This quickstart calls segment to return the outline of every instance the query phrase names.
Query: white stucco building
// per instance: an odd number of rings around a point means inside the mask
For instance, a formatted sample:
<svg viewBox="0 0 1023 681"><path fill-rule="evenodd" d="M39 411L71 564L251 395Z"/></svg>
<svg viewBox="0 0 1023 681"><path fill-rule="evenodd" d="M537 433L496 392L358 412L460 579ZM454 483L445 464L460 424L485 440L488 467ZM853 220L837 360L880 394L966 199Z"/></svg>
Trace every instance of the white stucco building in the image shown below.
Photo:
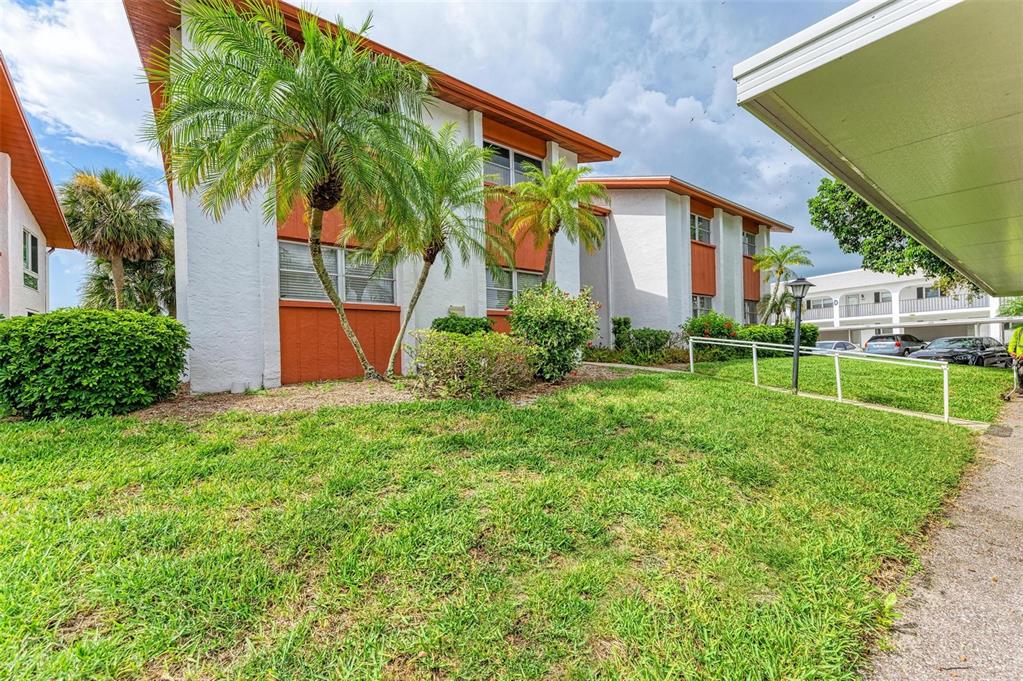
<svg viewBox="0 0 1023 681"><path fill-rule="evenodd" d="M307 247L307 232L298 213L279 225L263 220L260 197L231 210L217 222L202 210L197 199L172 188L176 255L177 314L190 333L189 378L194 392L235 391L290 383L361 375L361 368L312 269ZM564 161L569 165L612 160L619 151L443 73L431 72L437 99L428 110L428 123L435 128L453 122L461 138L496 151L490 171L511 182L519 181L524 166ZM505 302L518 290L536 282L543 267L543 254L530 243L520 243L514 269L497 276L489 275L480 257L462 265L457 258L449 278L439 268L431 274L409 326L410 331L429 326L432 320L451 311L471 316L490 316L499 330L506 322ZM418 276L418 263L408 262L370 279L367 270L350 264L343 247L326 249L327 264L344 299L346 311L369 360L382 371ZM148 0L125 0L125 8L143 62L148 62L150 51L168 46L172 38L186 40L178 11L167 3ZM580 291L580 248L560 235L554 244L553 279L566 292ZM323 244L336 243L339 230L339 216L326 215ZM281 3L286 19L293 22L299 10ZM372 50L396 54L383 46L367 41Z"/></svg>
<svg viewBox="0 0 1023 681"><path fill-rule="evenodd" d="M12 78L0 53L0 315L7 317L48 312L49 303L49 252L55 248L74 248L73 243L57 199L14 88Z"/></svg>
<svg viewBox="0 0 1023 681"><path fill-rule="evenodd" d="M821 340L846 340L861 345L872 335L884 333L908 333L925 340L948 336L980 335L1007 341L1010 323L1020 320L999 317L1000 299L983 293L959 293L944 295L924 276L900 276L859 269L807 278L814 284L804 302L802 320L819 325Z"/></svg>
<svg viewBox="0 0 1023 681"><path fill-rule="evenodd" d="M763 274L753 270L753 256L770 245L771 231L791 232L793 227L671 176L646 177L595 177L585 180L602 183L608 190L607 235L603 246L596 253L580 253L583 284L592 288L594 298L601 304L599 344L611 344L610 319L621 315L631 318L633 326L675 330L693 315L713 309L746 324L757 322L757 305L764 291Z"/></svg>

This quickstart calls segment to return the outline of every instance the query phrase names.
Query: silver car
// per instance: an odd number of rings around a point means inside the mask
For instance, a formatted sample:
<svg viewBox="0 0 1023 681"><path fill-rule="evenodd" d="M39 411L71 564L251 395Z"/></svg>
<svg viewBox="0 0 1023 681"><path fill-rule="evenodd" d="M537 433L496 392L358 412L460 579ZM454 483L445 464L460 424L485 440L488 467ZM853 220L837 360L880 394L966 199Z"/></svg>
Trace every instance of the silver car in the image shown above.
<svg viewBox="0 0 1023 681"><path fill-rule="evenodd" d="M907 356L912 353L923 348L927 343L909 334L886 334L872 336L864 346L865 351L870 354L898 356Z"/></svg>
<svg viewBox="0 0 1023 681"><path fill-rule="evenodd" d="M856 345L847 341L819 341L815 344L817 349L829 351L852 352L857 352L861 349Z"/></svg>

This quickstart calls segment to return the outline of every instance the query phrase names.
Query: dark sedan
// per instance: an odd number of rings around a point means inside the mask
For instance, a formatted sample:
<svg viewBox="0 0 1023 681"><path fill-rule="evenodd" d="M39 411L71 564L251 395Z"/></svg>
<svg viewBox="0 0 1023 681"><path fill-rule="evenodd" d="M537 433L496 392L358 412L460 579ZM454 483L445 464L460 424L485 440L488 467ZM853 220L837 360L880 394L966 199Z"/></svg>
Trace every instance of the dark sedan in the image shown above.
<svg viewBox="0 0 1023 681"><path fill-rule="evenodd" d="M1011 366L1011 359L1005 346L997 340L987 337L947 337L937 339L931 342L923 349L912 353L910 357L920 359L927 359L965 365L995 367L1006 367Z"/></svg>

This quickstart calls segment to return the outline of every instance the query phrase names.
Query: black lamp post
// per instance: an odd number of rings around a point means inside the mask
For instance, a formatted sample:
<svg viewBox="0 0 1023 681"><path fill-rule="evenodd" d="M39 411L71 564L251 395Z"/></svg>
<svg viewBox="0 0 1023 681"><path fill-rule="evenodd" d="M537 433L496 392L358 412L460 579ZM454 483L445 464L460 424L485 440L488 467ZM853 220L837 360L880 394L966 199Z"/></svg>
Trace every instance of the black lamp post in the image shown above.
<svg viewBox="0 0 1023 681"><path fill-rule="evenodd" d="M815 286L804 278L801 277L786 283L786 287L793 297L795 301L794 307L795 311L794 346L792 373L792 381L791 388L794 393L798 392L799 353L801 338L801 312L802 302L810 287Z"/></svg>

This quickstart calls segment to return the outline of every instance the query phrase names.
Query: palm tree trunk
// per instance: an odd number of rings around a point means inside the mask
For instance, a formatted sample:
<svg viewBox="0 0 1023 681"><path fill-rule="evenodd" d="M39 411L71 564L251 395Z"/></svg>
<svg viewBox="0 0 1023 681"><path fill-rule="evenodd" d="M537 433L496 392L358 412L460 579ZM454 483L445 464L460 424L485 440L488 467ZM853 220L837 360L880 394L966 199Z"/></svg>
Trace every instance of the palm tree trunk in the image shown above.
<svg viewBox="0 0 1023 681"><path fill-rule="evenodd" d="M394 377L394 364L403 339L411 319L412 314L417 304L426 282L433 263L433 259L424 258L423 265L415 289L409 302L405 316L389 357L386 373L388 378Z"/></svg>
<svg viewBox="0 0 1023 681"><path fill-rule="evenodd" d="M554 249L554 244L556 235L559 230L555 229L550 235L549 238L541 282L543 284L547 284L549 279Z"/></svg>
<svg viewBox="0 0 1023 681"><path fill-rule="evenodd" d="M111 276L116 310L122 310L122 298L124 282L124 270L123 257L119 255L115 255L111 257Z"/></svg>
<svg viewBox="0 0 1023 681"><path fill-rule="evenodd" d="M309 247L313 266L320 280L322 287L330 300L338 316L342 329L352 346L363 369L365 378L370 379L381 379L380 375L368 360L348 320L339 294L324 265L321 240L322 233L323 211L315 208L309 208L307 217L309 236Z"/></svg>

